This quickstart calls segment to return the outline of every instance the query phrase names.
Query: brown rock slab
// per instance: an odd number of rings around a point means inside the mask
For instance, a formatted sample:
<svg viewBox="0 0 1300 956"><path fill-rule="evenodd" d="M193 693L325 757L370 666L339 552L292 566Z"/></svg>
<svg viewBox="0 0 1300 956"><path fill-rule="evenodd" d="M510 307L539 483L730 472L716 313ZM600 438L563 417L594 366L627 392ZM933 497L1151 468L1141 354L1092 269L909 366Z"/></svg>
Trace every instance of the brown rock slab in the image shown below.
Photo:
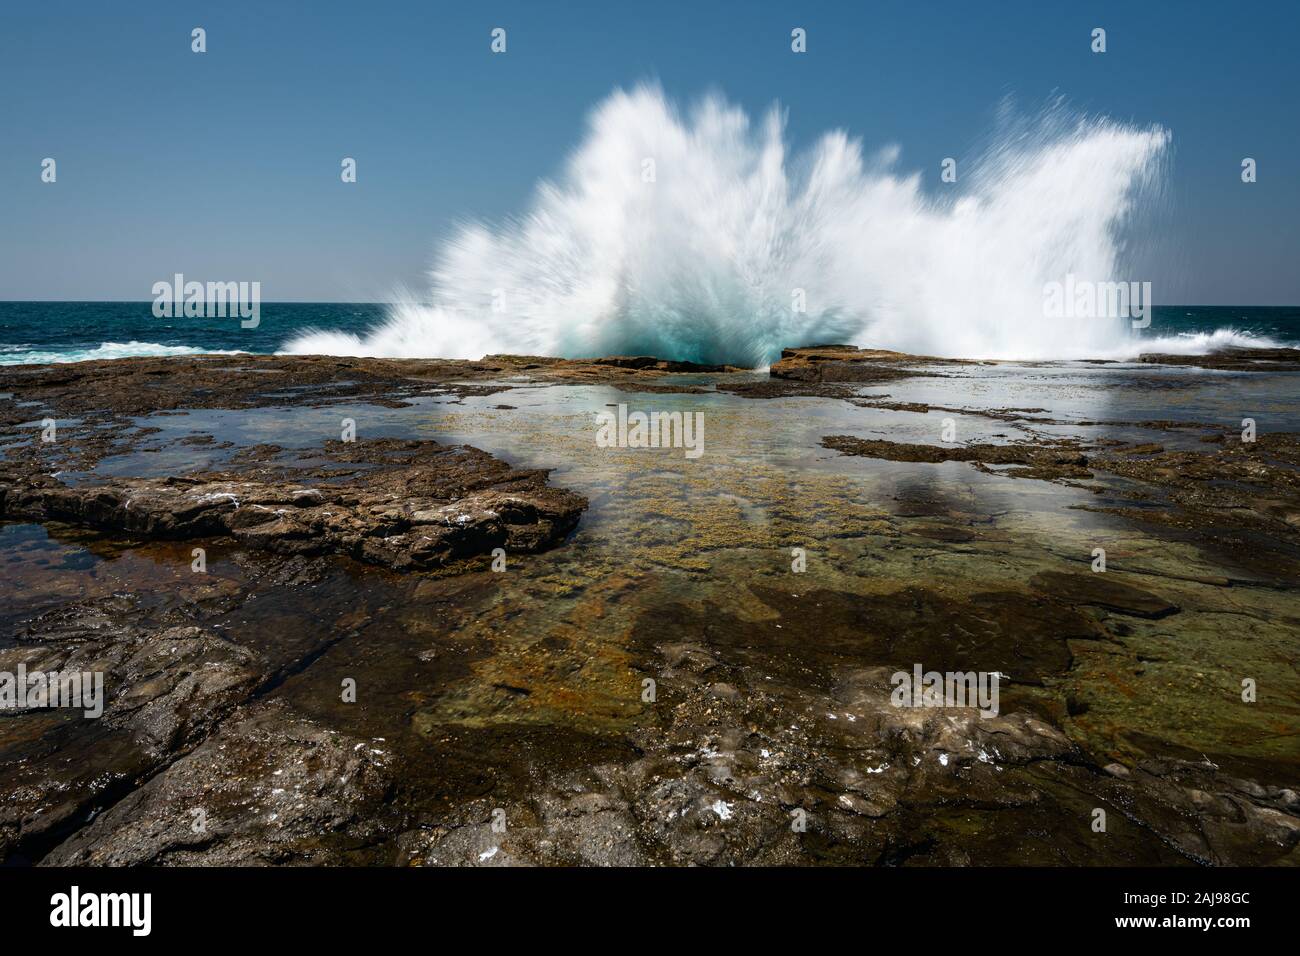
<svg viewBox="0 0 1300 956"><path fill-rule="evenodd" d="M1153 593L1117 580L1108 573L1080 574L1048 571L1034 575L1029 582L1032 587L1072 605L1091 605L1128 615L1151 619L1159 619L1178 612L1179 607Z"/></svg>
<svg viewBox="0 0 1300 956"><path fill-rule="evenodd" d="M846 345L826 345L784 349L780 360L771 366L770 375L774 378L810 383L829 383L852 382L871 383L926 374L915 369L917 364L954 364L953 360L911 355L885 350L862 349Z"/></svg>
<svg viewBox="0 0 1300 956"><path fill-rule="evenodd" d="M540 551L561 541L576 525L587 501L580 495L547 485L545 470L517 470L479 449L428 442L381 439L356 443L330 442L325 449L333 461L372 466L349 480L309 483L323 475L262 468L249 472L206 473L176 478L111 480L99 485L65 486L41 474L15 476L0 498L0 517L44 521L53 520L157 538L180 539L231 536L251 547L284 555L344 554L362 561L401 570L436 568L501 547L520 554Z"/></svg>

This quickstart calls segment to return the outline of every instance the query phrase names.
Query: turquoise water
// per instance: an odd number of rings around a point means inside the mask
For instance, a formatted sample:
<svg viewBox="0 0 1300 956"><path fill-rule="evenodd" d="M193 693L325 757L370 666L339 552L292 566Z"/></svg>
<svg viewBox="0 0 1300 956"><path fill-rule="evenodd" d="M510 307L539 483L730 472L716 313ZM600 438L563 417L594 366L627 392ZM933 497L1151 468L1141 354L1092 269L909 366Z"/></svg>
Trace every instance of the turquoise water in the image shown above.
<svg viewBox="0 0 1300 956"><path fill-rule="evenodd" d="M258 353L276 353L289 340L310 330L362 333L385 319L387 305L370 303L263 303L258 328L244 329L237 318L155 318L151 302L0 302L0 365L74 361L115 357L240 351ZM1300 307L1156 306L1151 326L1142 333L1143 338L1189 337L1185 352L1205 351L1204 337L1227 328L1239 333L1235 339L1256 340L1262 345L1300 345Z"/></svg>

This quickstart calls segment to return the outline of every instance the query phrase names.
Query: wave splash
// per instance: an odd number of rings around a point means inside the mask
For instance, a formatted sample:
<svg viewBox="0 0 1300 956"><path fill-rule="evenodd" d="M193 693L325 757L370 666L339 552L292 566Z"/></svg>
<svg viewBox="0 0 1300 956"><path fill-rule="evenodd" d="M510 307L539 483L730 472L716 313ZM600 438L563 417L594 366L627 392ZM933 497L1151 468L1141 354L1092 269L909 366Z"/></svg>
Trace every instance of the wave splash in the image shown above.
<svg viewBox="0 0 1300 956"><path fill-rule="evenodd" d="M1246 330L1225 327L1209 332L1185 332L1164 336L1152 336L1136 339L1110 354L1099 354L1094 358L1110 358L1118 360L1133 358L1138 351L1143 352L1193 356L1206 355L1234 348L1295 348L1299 343L1274 338Z"/></svg>
<svg viewBox="0 0 1300 956"><path fill-rule="evenodd" d="M1058 107L1032 126L1006 134L935 197L921 190L921 174L897 172L898 148L869 157L844 131L827 132L807 153L792 155L784 137L784 114L775 106L758 122L716 96L680 113L656 87L615 92L593 111L586 136L555 182L540 182L528 213L497 226L464 225L442 248L431 271L430 295L396 303L385 323L362 335L311 331L287 344L288 352L410 357L476 358L496 352L582 357L625 353L758 368L776 359L782 347L837 342L917 353L975 358L1058 359L1134 353L1137 340L1126 319L1045 319L1044 284L1066 277L1099 282L1136 278L1119 274L1124 226L1160 188L1170 137L1165 129L1068 116Z"/></svg>

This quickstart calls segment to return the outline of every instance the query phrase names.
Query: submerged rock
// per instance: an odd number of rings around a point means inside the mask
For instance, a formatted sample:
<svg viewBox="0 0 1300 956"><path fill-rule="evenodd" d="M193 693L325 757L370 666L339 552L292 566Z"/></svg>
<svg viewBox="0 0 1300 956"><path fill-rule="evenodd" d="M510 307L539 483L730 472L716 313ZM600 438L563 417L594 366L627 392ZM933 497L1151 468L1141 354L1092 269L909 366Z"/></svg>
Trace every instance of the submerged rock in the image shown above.
<svg viewBox="0 0 1300 956"><path fill-rule="evenodd" d="M1115 579L1112 574L1080 574L1046 571L1033 576L1029 582L1031 586L1073 605L1092 605L1125 614L1150 619L1159 619L1178 612L1178 607L1155 594Z"/></svg>
<svg viewBox="0 0 1300 956"><path fill-rule="evenodd" d="M856 438L851 436L828 436L822 440L822 445L845 454L899 461L933 463L952 461L971 462L983 470L989 470L986 466L1019 466L1000 473L1018 477L1034 477L1047 479L1091 477L1088 457L1082 453L1078 442L1063 440L1034 444L1024 443L992 444L984 443L936 445Z"/></svg>

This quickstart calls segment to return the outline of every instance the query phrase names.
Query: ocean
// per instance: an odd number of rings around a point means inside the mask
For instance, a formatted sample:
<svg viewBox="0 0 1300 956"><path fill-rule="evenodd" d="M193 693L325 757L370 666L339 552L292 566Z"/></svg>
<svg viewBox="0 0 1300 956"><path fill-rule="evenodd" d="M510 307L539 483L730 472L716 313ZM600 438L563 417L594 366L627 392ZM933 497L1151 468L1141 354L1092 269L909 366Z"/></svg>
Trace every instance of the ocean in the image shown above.
<svg viewBox="0 0 1300 956"><path fill-rule="evenodd" d="M377 303L263 303L258 327L243 329L237 319L160 319L153 316L152 302L91 302L13 301L0 303L0 365L34 364L128 357L233 352L268 353L282 352L291 341L313 332L338 333L361 338L387 320L390 306ZM1151 326L1136 334L1161 349L1195 354L1209 351L1218 345L1295 346L1300 343L1300 306L1155 306Z"/></svg>
<svg viewBox="0 0 1300 956"><path fill-rule="evenodd" d="M289 340L311 328L332 331L360 331L383 320L387 307L381 304L302 303L263 303L257 328L242 328L238 319L175 319L154 317L152 302L91 302L13 301L0 303L0 365L50 363L126 357L228 352L275 353Z"/></svg>

